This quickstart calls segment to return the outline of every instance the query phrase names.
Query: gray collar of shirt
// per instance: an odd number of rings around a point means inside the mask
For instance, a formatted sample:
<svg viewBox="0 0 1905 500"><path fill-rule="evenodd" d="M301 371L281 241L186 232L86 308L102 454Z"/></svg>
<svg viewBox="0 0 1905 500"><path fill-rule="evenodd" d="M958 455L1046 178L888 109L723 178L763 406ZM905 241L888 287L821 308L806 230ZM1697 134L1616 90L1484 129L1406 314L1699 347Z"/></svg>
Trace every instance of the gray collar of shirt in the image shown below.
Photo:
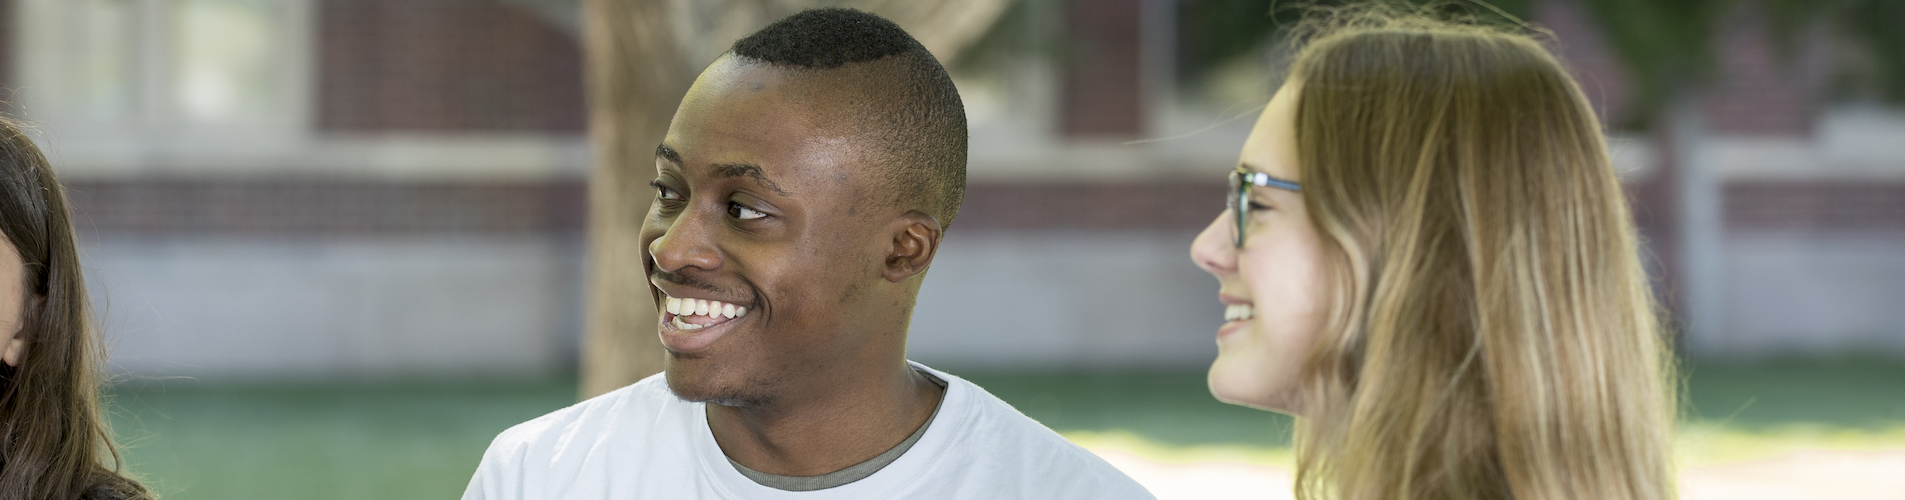
<svg viewBox="0 0 1905 500"><path fill-rule="evenodd" d="M757 483L768 487L788 491L813 491L842 486L868 477L895 461L914 445L925 434L940 410L937 404L928 420L906 439L892 448L868 460L841 470L817 476L785 476L755 471L729 458L728 462L740 473ZM923 370L918 371L941 388L947 388L947 382Z"/></svg>

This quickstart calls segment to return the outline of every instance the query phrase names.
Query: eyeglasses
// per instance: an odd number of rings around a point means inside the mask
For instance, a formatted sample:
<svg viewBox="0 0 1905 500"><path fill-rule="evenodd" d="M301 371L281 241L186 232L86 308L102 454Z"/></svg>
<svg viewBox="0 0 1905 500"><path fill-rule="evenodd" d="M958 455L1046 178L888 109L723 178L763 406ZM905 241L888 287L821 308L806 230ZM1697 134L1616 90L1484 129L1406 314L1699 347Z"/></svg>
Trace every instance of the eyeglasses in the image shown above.
<svg viewBox="0 0 1905 500"><path fill-rule="evenodd" d="M1236 248L1243 248L1245 231L1248 226L1250 191L1252 186L1273 187L1300 193L1300 187L1298 183L1275 178L1261 172L1252 172L1241 167L1229 174L1229 186L1230 190L1227 205L1230 210L1235 216L1233 242Z"/></svg>

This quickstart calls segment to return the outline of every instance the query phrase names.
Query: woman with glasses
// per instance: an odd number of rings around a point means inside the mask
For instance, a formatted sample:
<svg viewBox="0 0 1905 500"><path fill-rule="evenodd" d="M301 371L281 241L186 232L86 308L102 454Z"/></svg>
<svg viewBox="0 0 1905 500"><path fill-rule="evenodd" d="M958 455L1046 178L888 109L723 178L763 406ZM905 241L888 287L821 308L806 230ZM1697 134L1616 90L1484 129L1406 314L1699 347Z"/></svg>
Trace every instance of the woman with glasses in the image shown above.
<svg viewBox="0 0 1905 500"><path fill-rule="evenodd" d="M1621 185L1610 167L1599 123L1578 86L1542 45L1525 34L1365 7L1319 13L1297 29L1298 50L1286 80L1257 121L1230 179L1229 206L1195 239L1190 253L1199 266L1219 278L1226 321L1216 334L1221 353L1209 371L1210 390L1224 402L1297 415L1298 496L1353 499L1514 498L1654 499L1674 496L1667 446L1674 409L1668 348L1659 327Z"/></svg>

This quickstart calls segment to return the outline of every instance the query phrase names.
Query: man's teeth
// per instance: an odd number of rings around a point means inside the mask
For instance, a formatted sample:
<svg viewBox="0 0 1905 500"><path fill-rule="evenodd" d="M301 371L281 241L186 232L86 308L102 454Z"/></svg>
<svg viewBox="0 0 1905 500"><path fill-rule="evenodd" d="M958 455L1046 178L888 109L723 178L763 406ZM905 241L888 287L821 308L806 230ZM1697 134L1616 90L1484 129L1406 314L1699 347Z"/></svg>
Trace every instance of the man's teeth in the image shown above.
<svg viewBox="0 0 1905 500"><path fill-rule="evenodd" d="M1245 320L1254 318L1254 305L1246 304L1227 305L1225 312L1225 320L1230 321Z"/></svg>
<svg viewBox="0 0 1905 500"><path fill-rule="evenodd" d="M665 311L676 315L673 322L676 327L687 330L699 329L704 326L684 322L681 317L690 316L709 316L719 318L737 318L747 315L747 308L742 306L717 301L669 297L665 302Z"/></svg>

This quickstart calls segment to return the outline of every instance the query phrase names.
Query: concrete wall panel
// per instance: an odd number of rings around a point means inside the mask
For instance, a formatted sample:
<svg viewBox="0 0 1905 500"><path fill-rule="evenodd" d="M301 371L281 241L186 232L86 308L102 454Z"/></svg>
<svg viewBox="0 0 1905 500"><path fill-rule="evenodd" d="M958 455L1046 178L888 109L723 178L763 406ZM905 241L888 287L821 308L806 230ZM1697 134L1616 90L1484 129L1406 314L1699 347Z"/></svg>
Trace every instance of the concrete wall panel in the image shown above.
<svg viewBox="0 0 1905 500"><path fill-rule="evenodd" d="M87 272L116 372L196 376L269 375L275 376L482 373L530 373L564 369L573 360L580 308L578 244L530 238L375 240L334 242L108 239L86 245Z"/></svg>

